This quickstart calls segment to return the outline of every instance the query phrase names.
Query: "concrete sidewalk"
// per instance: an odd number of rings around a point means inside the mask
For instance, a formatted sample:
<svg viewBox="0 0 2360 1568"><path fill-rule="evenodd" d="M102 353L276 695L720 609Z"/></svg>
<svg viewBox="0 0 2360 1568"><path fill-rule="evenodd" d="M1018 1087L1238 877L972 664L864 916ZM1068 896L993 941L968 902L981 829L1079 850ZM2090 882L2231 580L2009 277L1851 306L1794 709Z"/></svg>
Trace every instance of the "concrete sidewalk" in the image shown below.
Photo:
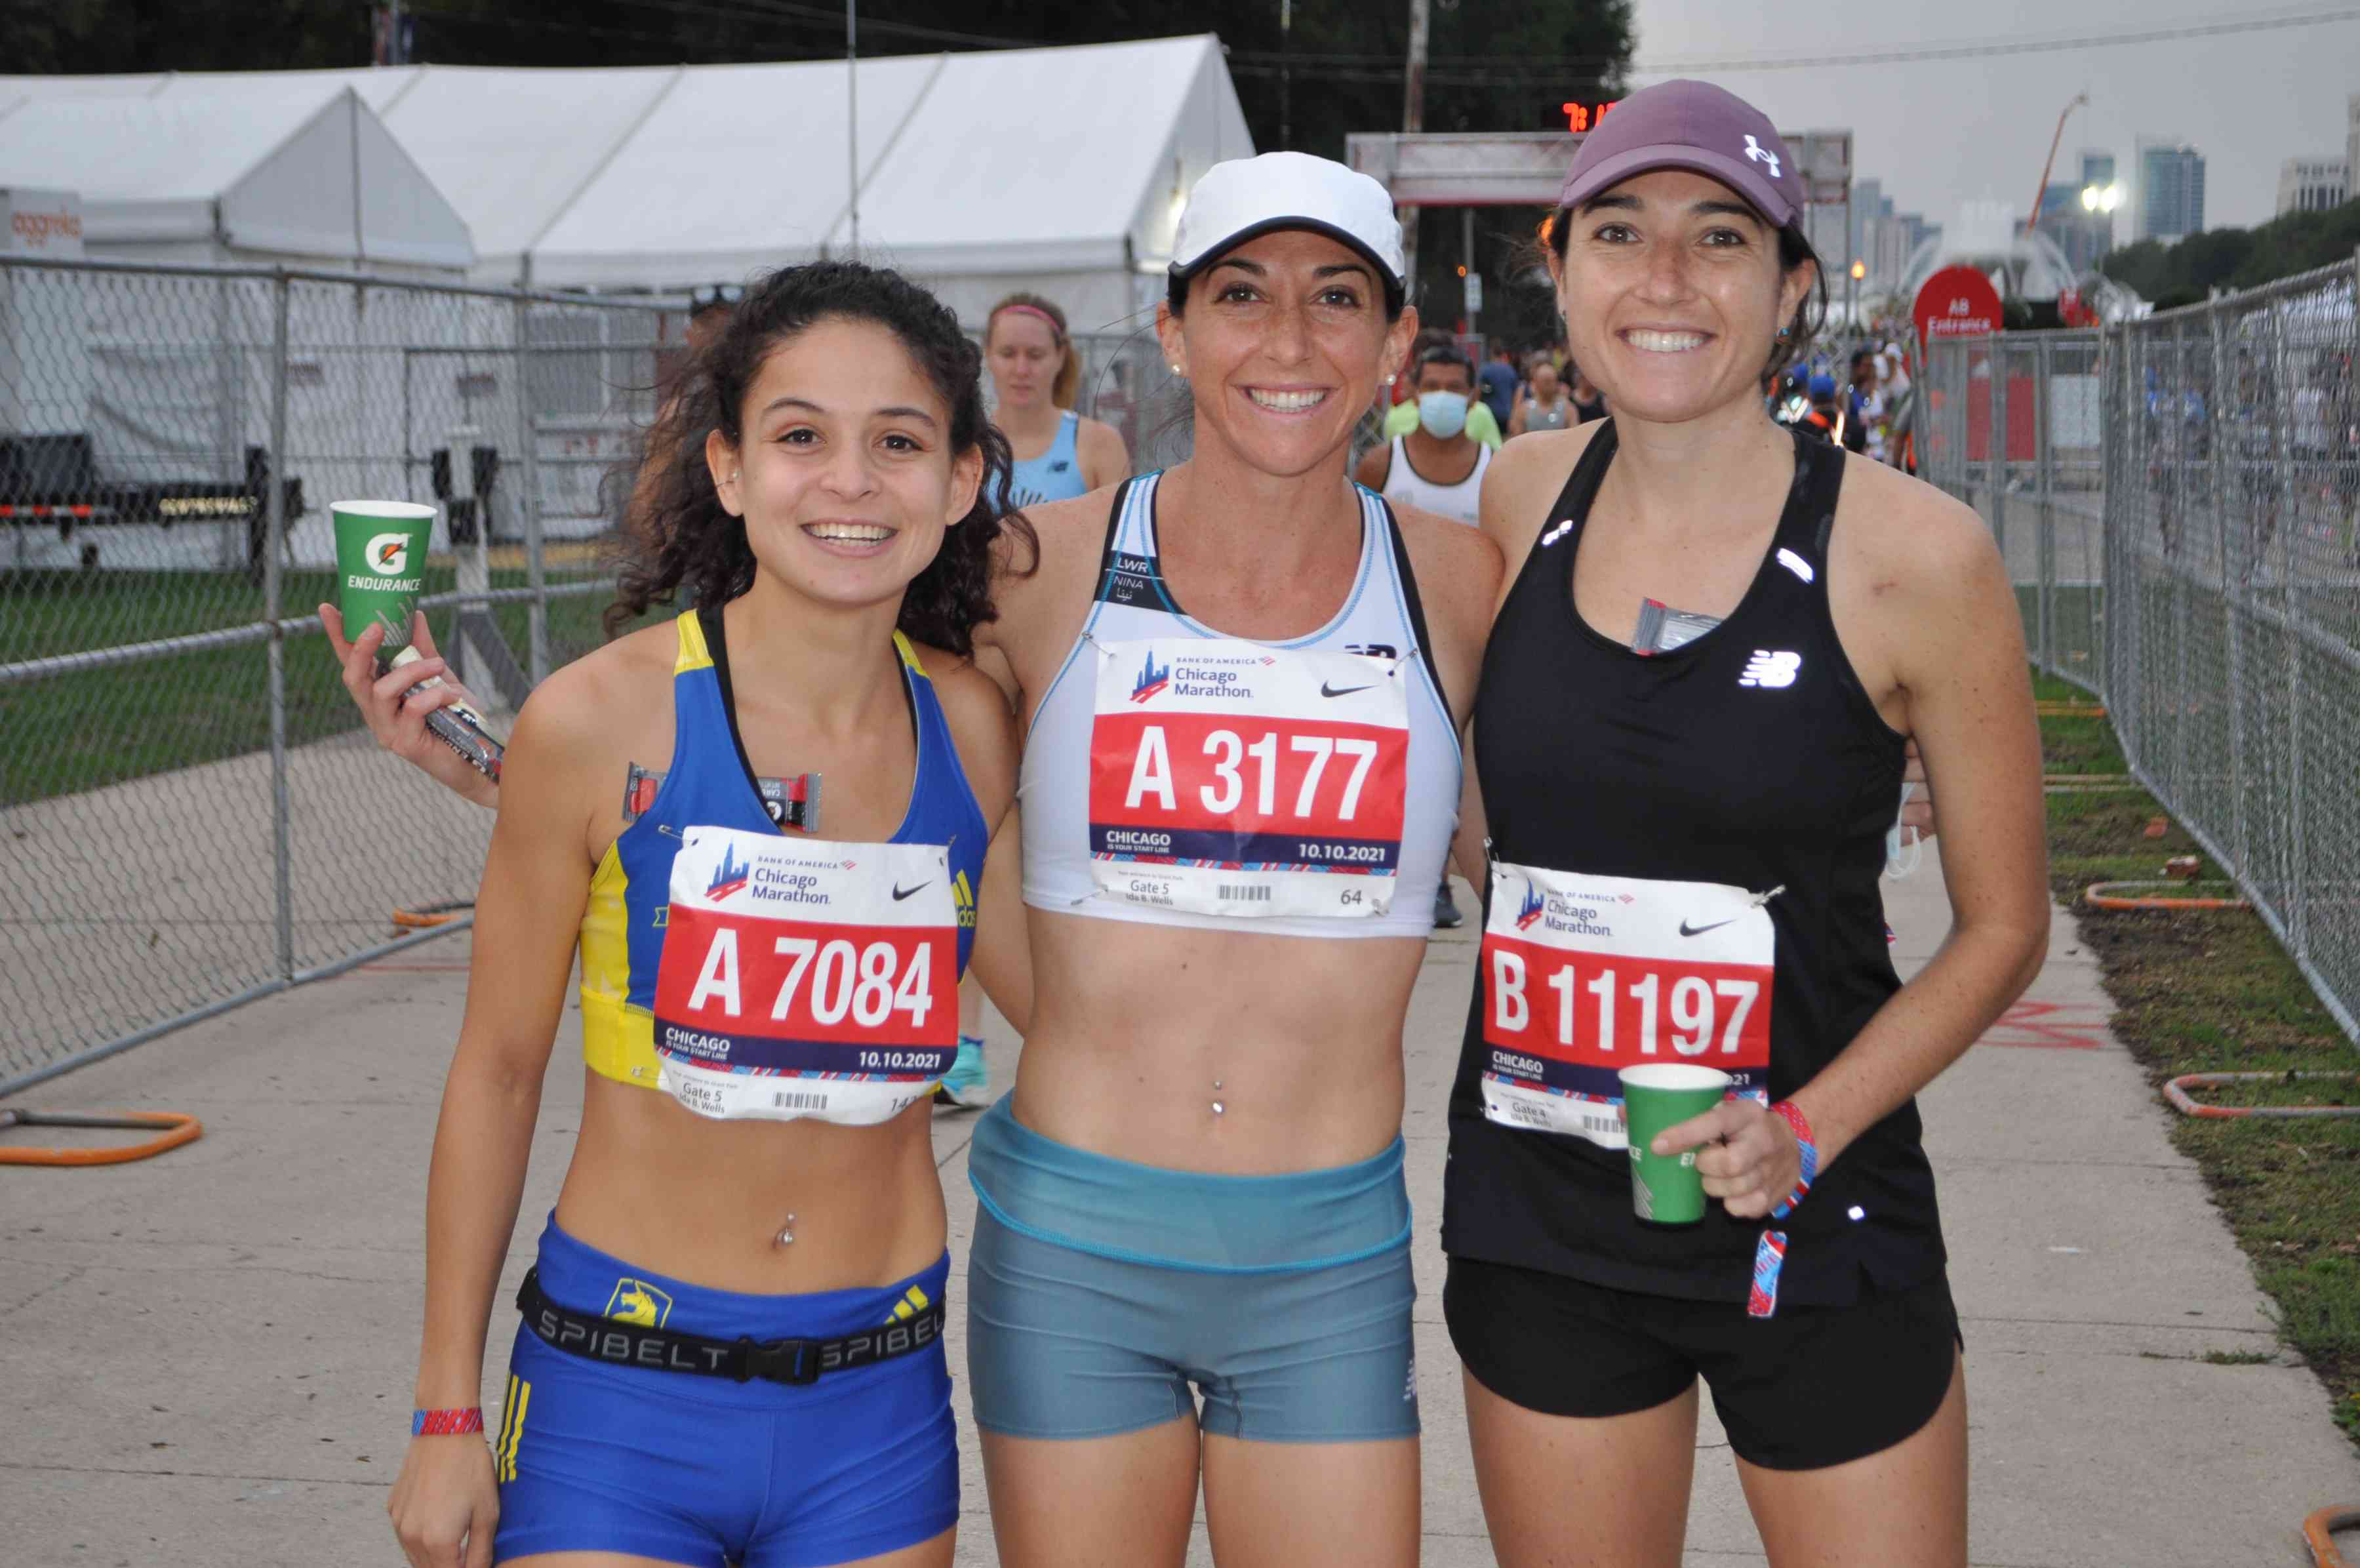
<svg viewBox="0 0 2360 1568"><path fill-rule="evenodd" d="M77 1171L0 1170L0 1568L168 1564L260 1568L399 1563L382 1509L401 1455L417 1343L424 1174L441 1079L460 1014L467 939L461 936L201 1025L38 1089L27 1101L51 1110L128 1105L191 1111L207 1123L202 1141L146 1164ZM2313 1376L2279 1350L2265 1302L2191 1165L2169 1147L2166 1113L2106 1028L2108 1007L2069 917L2060 916L2049 966L2028 1000L1925 1098L1968 1347L1973 1442L1973 1562L1996 1568L2186 1568L2308 1563L2298 1527L2311 1508L2360 1499L2360 1466ZM1477 946L1471 925L1434 943L1412 1007L1406 1133L1417 1225L1419 1366L1425 1421L1425 1562L1442 1568L1491 1563L1466 1444L1457 1366L1440 1318L1437 1219L1448 1089ZM1690 1527L1688 1563L1724 1568L1764 1562L1709 1407ZM508 1288L555 1193L579 1105L578 1026L568 1021L551 1073ZM1933 951L1948 924L1939 873L1930 861L1916 879L1888 886L1905 972ZM996 1563L965 1398L963 1305L955 1298L950 1342L967 1464L961 1564ZM974 1211L965 1164L972 1115L936 1117L955 1260L963 1263ZM511 1323L502 1313L484 1387L496 1396ZM1017 1045L1000 1030L991 1056L995 1084L1007 1083ZM2262 1365L2208 1365L2212 1352L2268 1354ZM17 1131L9 1143L67 1140Z"/></svg>

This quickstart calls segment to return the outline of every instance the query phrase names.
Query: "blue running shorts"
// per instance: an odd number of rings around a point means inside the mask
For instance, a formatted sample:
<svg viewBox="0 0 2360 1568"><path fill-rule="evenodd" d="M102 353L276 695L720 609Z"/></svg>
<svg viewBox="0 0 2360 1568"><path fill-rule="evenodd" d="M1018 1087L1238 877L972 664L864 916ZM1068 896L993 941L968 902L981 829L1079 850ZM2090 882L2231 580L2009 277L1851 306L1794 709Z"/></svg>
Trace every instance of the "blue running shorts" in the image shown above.
<svg viewBox="0 0 2360 1568"><path fill-rule="evenodd" d="M1376 1157L1347 1167L1273 1177L1233 1177L1152 1168L1070 1147L1022 1127L1003 1098L979 1121L970 1151L970 1178L980 1199L967 1277L969 1373L978 1426L998 1434L1077 1440L1142 1430L1196 1413L1205 1431L1253 1442L1340 1442L1415 1437L1419 1431L1410 1317L1415 1293L1407 1247L1411 1220L1399 1139Z"/></svg>
<svg viewBox="0 0 2360 1568"><path fill-rule="evenodd" d="M928 1350L793 1387L610 1365L554 1350L519 1326L494 1447L500 1509L495 1549L497 1563L558 1552L612 1552L704 1568L821 1568L912 1546L949 1530L958 1518L959 1483L948 1371L939 1339ZM585 1245L550 1222L541 1237L539 1283L550 1300L580 1310L719 1338L835 1338L944 1298L949 1258L892 1286L776 1297L724 1292L663 1277Z"/></svg>

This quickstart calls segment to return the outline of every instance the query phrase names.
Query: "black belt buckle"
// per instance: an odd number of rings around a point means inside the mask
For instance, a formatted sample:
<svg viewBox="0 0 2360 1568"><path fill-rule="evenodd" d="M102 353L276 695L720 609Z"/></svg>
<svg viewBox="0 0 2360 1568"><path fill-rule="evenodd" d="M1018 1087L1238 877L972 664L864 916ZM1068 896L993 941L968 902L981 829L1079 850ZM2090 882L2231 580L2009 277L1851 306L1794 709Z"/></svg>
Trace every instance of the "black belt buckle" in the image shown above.
<svg viewBox="0 0 2360 1568"><path fill-rule="evenodd" d="M814 1342L803 1339L784 1339L757 1343L748 1338L739 1341L745 1351L745 1372L739 1382L757 1377L788 1386L807 1386L817 1382L820 1373L820 1359L814 1353Z"/></svg>

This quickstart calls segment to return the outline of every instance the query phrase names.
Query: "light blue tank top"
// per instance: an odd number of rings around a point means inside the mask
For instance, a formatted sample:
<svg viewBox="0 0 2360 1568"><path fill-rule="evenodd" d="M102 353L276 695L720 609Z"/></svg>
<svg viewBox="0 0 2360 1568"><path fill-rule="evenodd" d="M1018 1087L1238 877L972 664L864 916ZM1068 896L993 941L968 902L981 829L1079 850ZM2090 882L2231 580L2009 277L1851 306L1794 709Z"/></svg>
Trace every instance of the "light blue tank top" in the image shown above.
<svg viewBox="0 0 2360 1568"><path fill-rule="evenodd" d="M1077 433L1080 415L1072 411L1066 411L1050 446L1038 457L1014 462L1010 485L1011 502L1019 507L1078 497L1087 492L1088 487L1083 477L1077 453Z"/></svg>

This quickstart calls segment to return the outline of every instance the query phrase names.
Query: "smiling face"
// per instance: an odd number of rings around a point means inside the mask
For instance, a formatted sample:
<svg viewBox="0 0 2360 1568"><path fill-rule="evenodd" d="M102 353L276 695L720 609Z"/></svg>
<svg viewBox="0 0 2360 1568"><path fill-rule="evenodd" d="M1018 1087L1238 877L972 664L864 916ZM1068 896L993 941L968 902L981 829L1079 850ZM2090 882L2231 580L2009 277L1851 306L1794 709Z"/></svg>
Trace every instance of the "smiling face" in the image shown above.
<svg viewBox="0 0 2360 1568"><path fill-rule="evenodd" d="M1779 326L1791 321L1814 277L1809 263L1782 272L1776 232L1732 191L1711 179L1683 170L1660 170L1614 185L1570 215L1563 261L1552 258L1574 358L1621 414L1652 422L1680 423L1755 396Z"/></svg>
<svg viewBox="0 0 2360 1568"><path fill-rule="evenodd" d="M899 601L906 586L934 560L948 526L968 514L982 477L981 451L952 452L949 441L951 410L895 333L873 322L832 318L820 321L772 346L751 381L740 411L743 444L734 447L719 430L707 435L706 459L724 508L745 520L748 541L759 570L809 600L853 608Z"/></svg>
<svg viewBox="0 0 2360 1568"><path fill-rule="evenodd" d="M1165 356L1191 383L1197 447L1218 442L1256 470L1282 477L1304 474L1346 451L1353 426L1373 400L1379 378L1400 366L1417 328L1414 310L1388 324L1379 275L1370 260L1338 240L1309 231L1280 231L1251 239L1227 253L1189 280L1185 319L1159 305L1157 329Z"/></svg>
<svg viewBox="0 0 2360 1568"><path fill-rule="evenodd" d="M1068 350L1060 345L1051 322L1031 311L1009 307L999 312L990 322L986 357L1000 405L1004 408L1029 408L1048 401Z"/></svg>

